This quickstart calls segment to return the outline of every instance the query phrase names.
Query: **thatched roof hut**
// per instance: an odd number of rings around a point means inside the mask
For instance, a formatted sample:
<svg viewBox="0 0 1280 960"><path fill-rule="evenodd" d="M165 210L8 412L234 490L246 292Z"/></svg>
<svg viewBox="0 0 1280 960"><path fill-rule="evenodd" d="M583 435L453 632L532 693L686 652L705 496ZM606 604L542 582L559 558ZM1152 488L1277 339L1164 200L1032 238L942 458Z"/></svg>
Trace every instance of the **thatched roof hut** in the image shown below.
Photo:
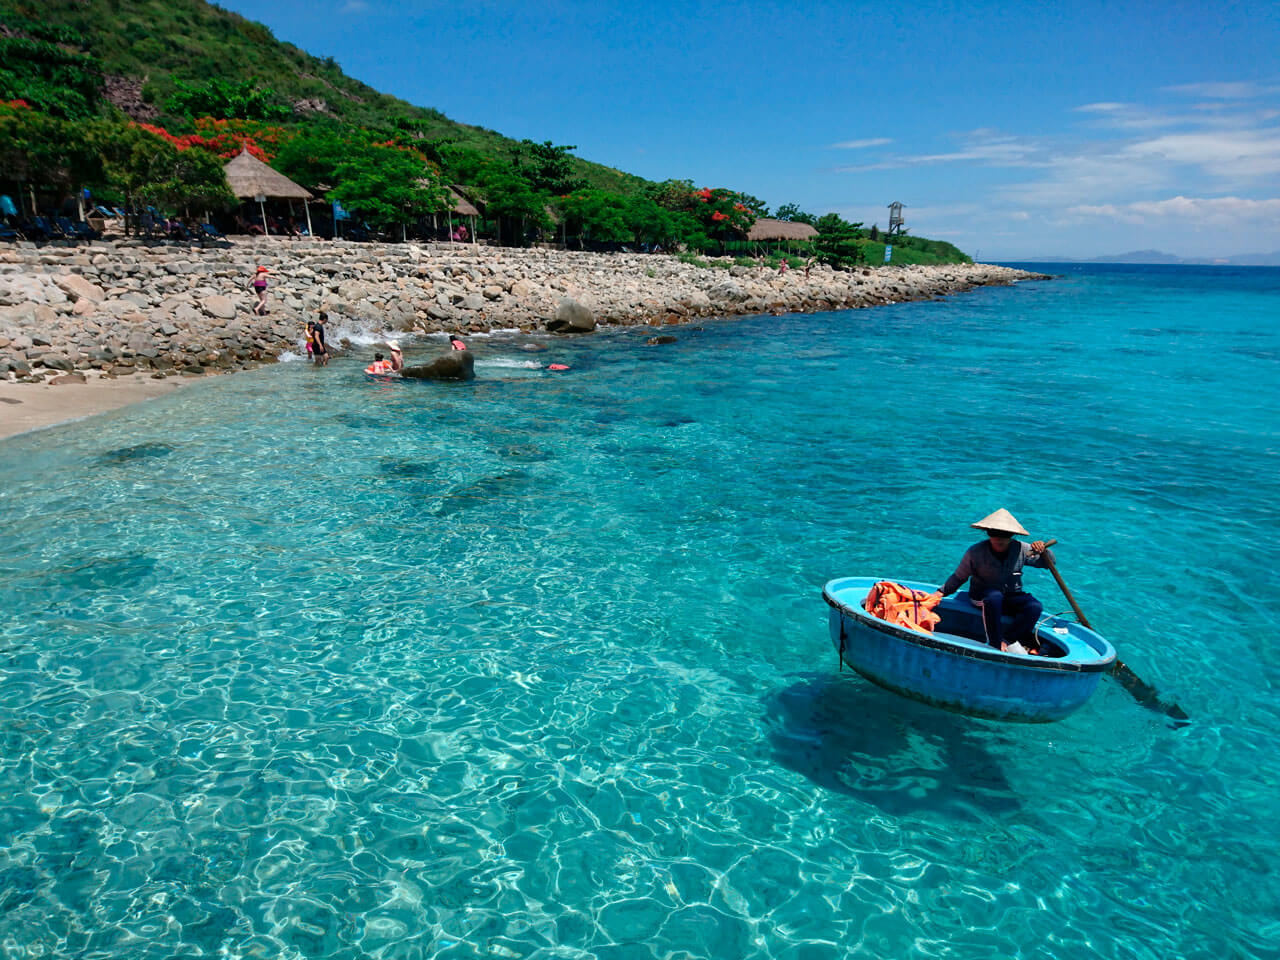
<svg viewBox="0 0 1280 960"><path fill-rule="evenodd" d="M750 228L747 234L747 241L808 241L819 235L815 226L801 222L785 221L768 218L758 218Z"/></svg>
<svg viewBox="0 0 1280 960"><path fill-rule="evenodd" d="M452 203L451 212L464 216L473 217L482 216L479 210L462 192L462 187L451 185L447 187L449 198Z"/></svg>
<svg viewBox="0 0 1280 960"><path fill-rule="evenodd" d="M270 199L295 199L310 200L313 196L310 192L255 157L246 148L224 166L224 173L233 194L242 199L253 199L260 196Z"/></svg>

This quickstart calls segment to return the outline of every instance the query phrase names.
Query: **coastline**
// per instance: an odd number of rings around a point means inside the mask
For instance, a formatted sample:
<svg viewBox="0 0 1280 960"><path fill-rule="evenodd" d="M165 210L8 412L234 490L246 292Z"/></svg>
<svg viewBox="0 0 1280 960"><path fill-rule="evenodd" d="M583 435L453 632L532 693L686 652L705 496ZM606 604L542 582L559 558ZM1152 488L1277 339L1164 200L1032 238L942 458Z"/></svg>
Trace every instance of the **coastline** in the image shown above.
<svg viewBox="0 0 1280 960"><path fill-rule="evenodd" d="M170 393L191 382L191 378L179 377L156 379L138 377L114 381L96 377L87 377L84 383L60 384L21 384L11 381L0 380L0 443L6 438L94 416Z"/></svg>
<svg viewBox="0 0 1280 960"><path fill-rule="evenodd" d="M425 334L452 331L473 334L499 329L581 335L604 325L672 325L707 317L850 309L945 296L989 285L1005 285L1046 275L985 264L862 267L846 272L823 266L783 272L722 259L690 263L670 255L583 252L459 245L372 244L249 238L207 249L169 242L106 241L83 247L21 244L0 251L0 438L99 413L166 393L196 377L254 367L300 349L303 323L322 309L330 314L330 347L338 329ZM254 316L249 281L259 264L270 270L268 314Z"/></svg>

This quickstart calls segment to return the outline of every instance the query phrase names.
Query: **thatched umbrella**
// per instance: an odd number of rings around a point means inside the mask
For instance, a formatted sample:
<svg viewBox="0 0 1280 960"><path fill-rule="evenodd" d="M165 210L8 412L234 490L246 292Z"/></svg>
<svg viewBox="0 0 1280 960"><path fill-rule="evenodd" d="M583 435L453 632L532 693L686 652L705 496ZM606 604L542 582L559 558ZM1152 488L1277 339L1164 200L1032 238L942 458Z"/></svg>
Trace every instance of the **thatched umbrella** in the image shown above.
<svg viewBox="0 0 1280 960"><path fill-rule="evenodd" d="M307 217L308 234L312 235L311 220L306 202L314 198L310 192L252 155L245 146L239 154L224 166L224 174L233 194L242 199L253 199L259 202L265 232L269 233L265 213L265 199L303 199Z"/></svg>
<svg viewBox="0 0 1280 960"><path fill-rule="evenodd" d="M808 241L818 236L818 230L813 226L802 222L786 221L768 218L758 218L746 233L748 242L785 241L790 249L790 241Z"/></svg>
<svg viewBox="0 0 1280 960"><path fill-rule="evenodd" d="M480 217L480 210L462 194L459 187L451 185L447 188L451 205L448 212L449 218L450 236L452 240L452 214L457 213L462 216L470 217L471 222L471 234L473 242L476 242L475 218Z"/></svg>

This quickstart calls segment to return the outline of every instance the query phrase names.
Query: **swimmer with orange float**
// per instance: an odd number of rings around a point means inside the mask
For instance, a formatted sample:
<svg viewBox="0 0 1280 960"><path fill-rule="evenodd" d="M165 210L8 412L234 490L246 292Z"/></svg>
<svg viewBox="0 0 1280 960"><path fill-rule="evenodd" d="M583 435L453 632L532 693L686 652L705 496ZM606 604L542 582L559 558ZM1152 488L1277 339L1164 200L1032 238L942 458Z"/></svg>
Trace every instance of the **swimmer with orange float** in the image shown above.
<svg viewBox="0 0 1280 960"><path fill-rule="evenodd" d="M365 368L365 373L374 376L384 376L392 374L394 372L392 364L384 358L382 353L375 353L375 357L374 362Z"/></svg>

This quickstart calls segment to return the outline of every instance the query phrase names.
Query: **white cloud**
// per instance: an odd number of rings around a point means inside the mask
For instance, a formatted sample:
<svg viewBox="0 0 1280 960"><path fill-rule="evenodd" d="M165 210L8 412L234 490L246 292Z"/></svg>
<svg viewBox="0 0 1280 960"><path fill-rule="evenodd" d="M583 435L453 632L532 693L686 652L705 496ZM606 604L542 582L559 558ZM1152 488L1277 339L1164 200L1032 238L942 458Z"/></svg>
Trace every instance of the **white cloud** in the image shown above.
<svg viewBox="0 0 1280 960"><path fill-rule="evenodd" d="M871 147L887 145L893 142L890 138L870 138L866 139L845 141L832 144L829 149L862 149Z"/></svg>
<svg viewBox="0 0 1280 960"><path fill-rule="evenodd" d="M1280 85L1260 83L1187 84L1158 91L1140 101L1098 100L1077 106L1060 118L1053 136L983 128L930 137L915 150L882 151L867 158L870 163L840 167L838 172L855 173L862 188L899 196L908 203L907 223L918 235L932 236L959 230L979 246L1002 233L1030 238L1028 243L1065 254L1073 243L1081 253L1097 244L1101 224L1110 244L1177 248L1185 237L1219 235L1239 252L1278 248L1280 231Z"/></svg>
<svg viewBox="0 0 1280 960"><path fill-rule="evenodd" d="M1217 131L1167 135L1131 144L1122 152L1128 157L1168 164L1198 167L1213 176L1231 180L1267 178L1280 176L1280 129L1233 132Z"/></svg>
<svg viewBox="0 0 1280 960"><path fill-rule="evenodd" d="M1250 82L1203 82L1171 86L1166 89L1172 92L1189 96L1219 99L1247 99L1263 95L1269 89Z"/></svg>
<svg viewBox="0 0 1280 960"><path fill-rule="evenodd" d="M849 173L966 162L987 166L1011 167L1032 166L1042 166L1049 163L1049 157L1042 145L1010 136L993 135L987 131L978 131L979 135L969 134L970 140L955 152L918 155L899 155L875 164L841 167L836 171Z"/></svg>
<svg viewBox="0 0 1280 960"><path fill-rule="evenodd" d="M1180 195L1157 201L1137 201L1126 204L1080 205L1069 208L1066 212L1071 217L1116 220L1128 223L1149 225L1169 221L1182 221L1189 225L1198 227L1211 226L1217 228L1255 224L1264 226L1280 218L1280 198L1258 200L1233 196L1219 197L1188 197Z"/></svg>

